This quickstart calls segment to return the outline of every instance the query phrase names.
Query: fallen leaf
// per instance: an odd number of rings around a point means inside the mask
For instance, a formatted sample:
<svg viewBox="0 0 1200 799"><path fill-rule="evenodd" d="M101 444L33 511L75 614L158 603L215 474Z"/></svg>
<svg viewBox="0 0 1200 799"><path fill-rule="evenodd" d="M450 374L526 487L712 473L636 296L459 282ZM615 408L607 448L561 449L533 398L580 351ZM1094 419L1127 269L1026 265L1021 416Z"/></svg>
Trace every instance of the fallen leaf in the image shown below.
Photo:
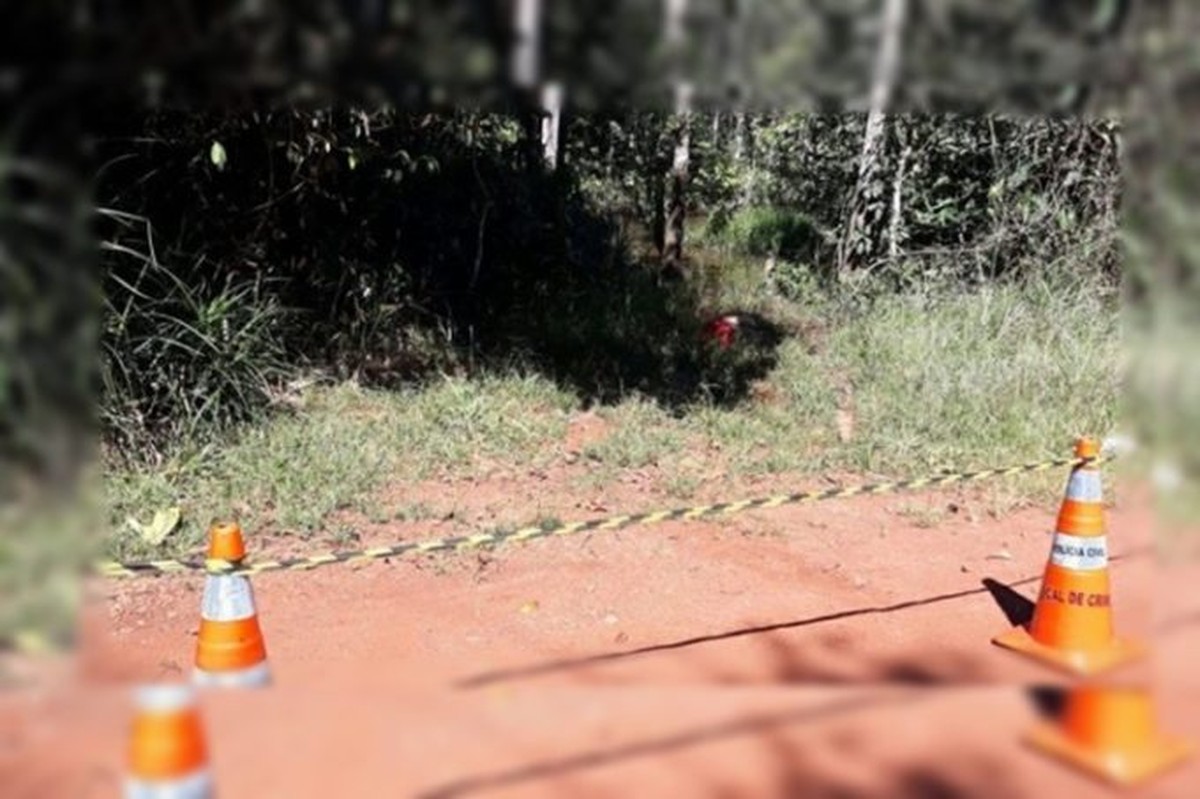
<svg viewBox="0 0 1200 799"><path fill-rule="evenodd" d="M134 518L127 518L127 524L134 529L145 543L154 546L160 545L170 533L176 529L181 519L181 509L177 506L156 511L152 522L148 525L142 525Z"/></svg>
<svg viewBox="0 0 1200 799"><path fill-rule="evenodd" d="M535 600L529 600L521 606L520 611L523 614L527 614L535 612L540 608L539 602Z"/></svg>

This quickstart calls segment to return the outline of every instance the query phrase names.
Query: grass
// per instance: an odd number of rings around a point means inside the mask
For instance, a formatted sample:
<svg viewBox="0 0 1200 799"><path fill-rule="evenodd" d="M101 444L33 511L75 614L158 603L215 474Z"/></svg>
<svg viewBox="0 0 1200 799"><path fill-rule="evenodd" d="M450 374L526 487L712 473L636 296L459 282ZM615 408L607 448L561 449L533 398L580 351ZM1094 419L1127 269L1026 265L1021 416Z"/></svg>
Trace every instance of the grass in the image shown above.
<svg viewBox="0 0 1200 799"><path fill-rule="evenodd" d="M185 551L198 545L211 519L235 516L247 525L306 535L318 530L330 513L343 508L363 509L373 490L387 480L411 481L472 472L482 460L527 464L543 457L547 446L561 438L573 399L542 378L517 375L476 380L447 379L425 388L396 392L367 391L350 384L310 390L301 411L247 431L227 446L182 456L163 467L110 472L107 488L112 528L108 551L113 557L138 558L160 551ZM128 516L146 520L158 509L179 505L184 513L180 528L157 550L145 544L124 521ZM417 507L400 511L411 519L421 517L429 509Z"/></svg>
<svg viewBox="0 0 1200 799"><path fill-rule="evenodd" d="M1104 433L1112 427L1117 394L1116 365L1119 352L1116 317L1110 303L1082 288L1055 292L1038 283L1031 287L991 287L966 296L906 296L886 302L860 324L840 331L834 346L835 356L850 375L863 439L847 453L850 465L863 469L936 468L957 464L1055 456L1078 433Z"/></svg>
<svg viewBox="0 0 1200 799"><path fill-rule="evenodd" d="M1052 287L1038 283L1022 286L989 286L975 292L908 294L879 299L868 312L850 314L831 326L827 340L813 355L796 339L784 344L779 368L770 378L780 401L730 409L704 408L683 422L728 459L730 473L757 474L834 470L904 475L1064 456L1074 436L1086 433L1102 435L1112 428L1116 406L1119 341L1115 300L1085 285ZM840 386L846 386L855 432L848 442L840 439L836 425Z"/></svg>
<svg viewBox="0 0 1200 799"><path fill-rule="evenodd" d="M647 471L665 496L689 501L715 470L731 481L747 476L843 472L905 476L1064 456L1077 433L1105 434L1111 427L1116 403L1117 317L1113 300L1087 286L1034 284L988 287L975 291L911 293L878 299L868 310L820 309L831 321L820 345L792 338L781 346L778 368L768 377L772 398L726 407L706 403L677 415L638 395L599 410L610 432L584 449L589 482L599 489L631 470ZM107 483L112 529L110 554L124 559L175 553L197 546L210 519L235 514L247 524L305 536L317 530L338 509L354 508L372 519L424 519L431 513L426 505L386 509L373 499L382 484L467 475L496 464L539 468L555 461L577 398L545 378L517 373L478 379L447 378L423 388L396 392L365 391L350 384L309 390L301 410L248 431L224 448L180 457L163 467L110 472ZM161 547L149 547L123 521L128 515L144 520L172 504L183 508L183 524ZM999 504L1018 504L1023 497L1061 492L1061 475L995 484ZM844 405L855 420L853 434L839 436L837 412Z"/></svg>
<svg viewBox="0 0 1200 799"><path fill-rule="evenodd" d="M659 465L669 459L680 455L684 444L684 439L679 425L675 424L669 413L654 403L636 396L601 414L614 427L613 431L601 441L584 447L583 454L600 465L603 472L611 473L615 470L638 469Z"/></svg>

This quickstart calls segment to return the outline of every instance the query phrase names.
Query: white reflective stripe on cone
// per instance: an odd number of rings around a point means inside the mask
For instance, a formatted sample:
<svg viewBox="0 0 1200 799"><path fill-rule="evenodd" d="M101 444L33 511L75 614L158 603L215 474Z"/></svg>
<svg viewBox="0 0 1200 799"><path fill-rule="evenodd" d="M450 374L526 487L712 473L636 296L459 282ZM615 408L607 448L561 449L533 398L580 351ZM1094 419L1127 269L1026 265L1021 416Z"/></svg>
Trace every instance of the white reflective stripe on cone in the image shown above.
<svg viewBox="0 0 1200 799"><path fill-rule="evenodd" d="M271 681L269 664L265 661L247 669L224 672L209 672L198 668L193 670L193 682L198 686L223 688L230 687L263 687L269 685Z"/></svg>
<svg viewBox="0 0 1200 799"><path fill-rule="evenodd" d="M203 618L212 621L233 621L253 617L256 613L252 587L248 579L241 575L210 575L206 580L202 602L201 614Z"/></svg>
<svg viewBox="0 0 1200 799"><path fill-rule="evenodd" d="M206 769L181 779L168 781L151 781L128 779L125 784L124 799L211 799L214 795L211 773Z"/></svg>
<svg viewBox="0 0 1200 799"><path fill-rule="evenodd" d="M142 686L134 690L135 702L142 711L156 713L170 713L180 711L191 707L195 701L195 694L191 686L185 683L177 684L163 684Z"/></svg>
<svg viewBox="0 0 1200 799"><path fill-rule="evenodd" d="M1103 491L1100 473L1096 471L1079 469L1072 472L1066 491L1066 498L1077 501L1084 501L1099 502L1103 500Z"/></svg>
<svg viewBox="0 0 1200 799"><path fill-rule="evenodd" d="M1055 534L1051 552L1051 562L1055 565L1077 571L1093 571L1105 569L1108 564L1106 536L1081 537L1059 532Z"/></svg>

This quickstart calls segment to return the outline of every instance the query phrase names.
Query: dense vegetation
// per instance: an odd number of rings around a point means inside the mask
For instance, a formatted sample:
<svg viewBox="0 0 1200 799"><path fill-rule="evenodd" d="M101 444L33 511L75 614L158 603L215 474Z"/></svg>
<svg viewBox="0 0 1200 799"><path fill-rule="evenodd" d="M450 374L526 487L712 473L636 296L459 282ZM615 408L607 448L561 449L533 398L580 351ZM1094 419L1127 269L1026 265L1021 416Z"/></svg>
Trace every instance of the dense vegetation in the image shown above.
<svg viewBox="0 0 1200 799"><path fill-rule="evenodd" d="M712 362L697 335L706 314L716 313L722 272L755 260L771 267L763 279L782 299L799 300L819 289L859 297L937 280L964 286L1052 273L1115 277L1119 168L1116 131L1111 122L905 116L891 119L883 174L850 284L837 280L833 252L851 191L863 120L856 116L760 115L732 124L731 117L694 116L687 278L669 282L659 273L654 224L669 163L672 117L651 114L577 117L566 130L564 164L552 174L526 162L519 125L507 117L481 114L420 115L348 110L212 116L153 114L103 144L107 163L98 190L106 228L103 416L107 440L117 451L145 453L250 418L292 377L314 370L389 385L438 373L520 363L542 370L587 398L605 400L635 389L673 405L707 398L734 401L765 365L732 372Z"/></svg>

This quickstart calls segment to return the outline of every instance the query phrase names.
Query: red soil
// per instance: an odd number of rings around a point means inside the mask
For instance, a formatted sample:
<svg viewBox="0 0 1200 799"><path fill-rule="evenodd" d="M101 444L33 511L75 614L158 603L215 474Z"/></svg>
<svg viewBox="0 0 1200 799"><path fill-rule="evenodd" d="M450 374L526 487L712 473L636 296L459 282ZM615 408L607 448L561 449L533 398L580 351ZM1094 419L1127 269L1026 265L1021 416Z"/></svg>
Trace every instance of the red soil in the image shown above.
<svg viewBox="0 0 1200 799"><path fill-rule="evenodd" d="M276 685L263 693L206 693L202 702L221 799L249 797L637 797L676 796L1101 797L1109 792L1022 747L1019 737L1040 715L1025 686L1063 682L1058 676L988 643L1037 589L1056 508L1026 509L997 520L971 511L971 495L938 493L912 497L870 497L748 514L722 522L695 522L533 542L488 552L259 576L254 587ZM116 796L132 682L186 679L195 642L202 576L112 582L98 587L102 599L87 614L77 673L37 691L0 694L0 785L5 799ZM1165 568L1144 553L1151 519L1134 507L1110 512L1117 629L1154 641L1153 676L1164 728L1200 738L1200 563ZM572 518L648 505L636 481L583 496L537 474L426 487L414 497L525 521L536 510ZM1200 763L1196 758L1138 795L1182 798L1200 795ZM960 508L930 528L917 527L897 509L915 501ZM365 544L439 529L429 525L386 525L364 535Z"/></svg>

